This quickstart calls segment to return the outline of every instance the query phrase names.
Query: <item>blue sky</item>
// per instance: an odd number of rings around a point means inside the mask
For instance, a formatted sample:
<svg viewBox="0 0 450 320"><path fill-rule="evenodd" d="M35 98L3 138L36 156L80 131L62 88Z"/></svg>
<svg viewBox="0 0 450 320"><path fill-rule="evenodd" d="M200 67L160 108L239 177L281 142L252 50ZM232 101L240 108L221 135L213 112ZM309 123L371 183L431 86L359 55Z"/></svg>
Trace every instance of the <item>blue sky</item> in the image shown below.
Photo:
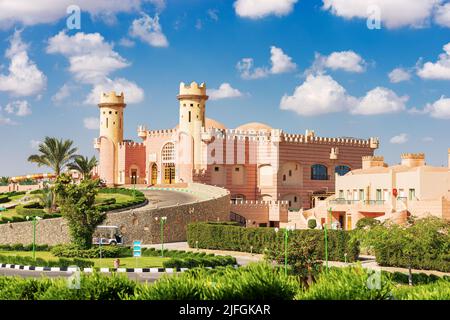
<svg viewBox="0 0 450 320"><path fill-rule="evenodd" d="M23 7L5 6L8 0L0 3L0 130L1 140L0 177L48 171L26 162L27 157L36 151L36 146L46 135L73 139L81 154L95 155L91 142L99 133L94 128L99 109L94 103L99 90L123 89L129 103L126 110L125 138L139 140L135 130L140 123L152 129L172 128L177 124L178 106L176 98L179 82L205 82L213 99L207 103L207 115L232 128L251 121L263 122L291 133L304 133L305 129L314 129L319 136L379 137L382 145L376 154L384 155L388 163L398 163L402 152L426 152L428 164L446 165L450 128L450 58L450 28L450 5L441 0L417 0L413 6L406 0L387 2L379 0L260 0L180 0L80 1L53 1L47 0L25 1ZM75 3L81 8L81 29L68 29L66 8ZM379 29L368 29L367 20L377 22L378 13L381 18ZM379 4L372 12L369 4ZM397 72L388 76L397 67Z"/></svg>

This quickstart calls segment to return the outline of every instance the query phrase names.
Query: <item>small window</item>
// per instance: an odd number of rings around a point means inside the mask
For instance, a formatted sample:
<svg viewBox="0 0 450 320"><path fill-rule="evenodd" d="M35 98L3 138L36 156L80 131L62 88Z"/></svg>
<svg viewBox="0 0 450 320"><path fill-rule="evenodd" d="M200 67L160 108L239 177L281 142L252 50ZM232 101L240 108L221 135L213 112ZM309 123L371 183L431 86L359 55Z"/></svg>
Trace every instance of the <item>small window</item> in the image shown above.
<svg viewBox="0 0 450 320"><path fill-rule="evenodd" d="M191 122L191 112L190 110L188 116L189 116L188 119L189 117L188 121Z"/></svg>
<svg viewBox="0 0 450 320"><path fill-rule="evenodd" d="M103 114L106 114L105 110L104 112L103 110Z"/></svg>
<svg viewBox="0 0 450 320"><path fill-rule="evenodd" d="M289 207L293 206L292 205L291 201L289 201Z"/></svg>
<svg viewBox="0 0 450 320"><path fill-rule="evenodd" d="M116 110L115 114L117 115L118 113Z"/></svg>
<svg viewBox="0 0 450 320"><path fill-rule="evenodd" d="M191 104L189 105L192 107L195 105Z"/></svg>
<svg viewBox="0 0 450 320"><path fill-rule="evenodd" d="M286 181L286 175L283 175L283 181Z"/></svg>
<svg viewBox="0 0 450 320"><path fill-rule="evenodd" d="M108 128L108 118L106 118L106 128Z"/></svg>
<svg viewBox="0 0 450 320"><path fill-rule="evenodd" d="M415 200L415 189L409 189L409 200Z"/></svg>
<svg viewBox="0 0 450 320"><path fill-rule="evenodd" d="M241 171L239 169L241 168L237 167L235 169L236 173L237 172Z"/></svg>
<svg viewBox="0 0 450 320"><path fill-rule="evenodd" d="M215 166L217 167L214 168L215 172L219 172L220 168L219 170L219 167Z"/></svg>
<svg viewBox="0 0 450 320"><path fill-rule="evenodd" d="M186 107L186 104L184 102L183 106Z"/></svg>
<svg viewBox="0 0 450 320"><path fill-rule="evenodd" d="M197 104L197 107L200 107L200 104Z"/></svg>
<svg viewBox="0 0 450 320"><path fill-rule="evenodd" d="M294 200L295 204L297 201L297 197L295 195Z"/></svg>
<svg viewBox="0 0 450 320"><path fill-rule="evenodd" d="M112 111L109 111L109 114L112 114Z"/></svg>
<svg viewBox="0 0 450 320"><path fill-rule="evenodd" d="M292 170L289 170L289 175L291 178L292 174Z"/></svg>

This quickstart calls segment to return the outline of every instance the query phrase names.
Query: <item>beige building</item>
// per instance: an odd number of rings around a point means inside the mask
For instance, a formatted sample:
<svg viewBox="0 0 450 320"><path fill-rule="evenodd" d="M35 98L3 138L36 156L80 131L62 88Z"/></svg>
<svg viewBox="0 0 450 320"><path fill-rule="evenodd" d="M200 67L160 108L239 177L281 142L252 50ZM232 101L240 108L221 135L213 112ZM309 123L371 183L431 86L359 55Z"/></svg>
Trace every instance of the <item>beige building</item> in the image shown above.
<svg viewBox="0 0 450 320"><path fill-rule="evenodd" d="M363 157L363 168L353 170L342 176L336 176L335 194L323 200L317 200L314 208L303 212L304 217L308 219L315 218L320 226L326 223L349 230L355 228L357 221L365 217L371 217L380 220L388 219L401 223L409 216L420 218L428 216L434 216L445 219L450 220L450 148L448 154L449 162L447 167L436 167L426 165L424 154L403 154L399 165L389 166L384 163L384 158L380 156L369 156Z"/></svg>

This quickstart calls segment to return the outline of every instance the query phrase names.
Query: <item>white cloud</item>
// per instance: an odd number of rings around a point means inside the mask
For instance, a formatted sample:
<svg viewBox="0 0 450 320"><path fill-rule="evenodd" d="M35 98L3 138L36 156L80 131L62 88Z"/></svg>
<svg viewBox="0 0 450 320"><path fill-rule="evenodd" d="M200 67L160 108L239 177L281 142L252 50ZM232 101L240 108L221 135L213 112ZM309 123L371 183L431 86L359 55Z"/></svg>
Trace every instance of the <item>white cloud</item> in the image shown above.
<svg viewBox="0 0 450 320"><path fill-rule="evenodd" d="M434 18L435 22L441 26L450 27L450 3L447 3L443 5L438 7L436 10Z"/></svg>
<svg viewBox="0 0 450 320"><path fill-rule="evenodd" d="M431 117L441 119L450 119L450 98L445 98L443 95L440 99L431 104L427 104L427 105L424 110L425 113L429 113Z"/></svg>
<svg viewBox="0 0 450 320"><path fill-rule="evenodd" d="M309 74L306 79L301 85L297 87L292 95L285 95L281 98L280 107L283 110L290 110L304 116L313 116L337 112L346 111L352 114L365 115L372 115L392 113L402 111L406 109L405 104L409 97L405 96L399 97L391 90L385 88L379 87L367 92L365 96L361 98L357 98L348 94L345 89L330 76L323 74Z"/></svg>
<svg viewBox="0 0 450 320"><path fill-rule="evenodd" d="M389 78L391 83L397 83L410 80L411 79L411 75L409 71L402 68L396 68L392 70L388 75Z"/></svg>
<svg viewBox="0 0 450 320"><path fill-rule="evenodd" d="M52 97L51 99L54 103L58 103L70 96L71 88L68 84L64 84Z"/></svg>
<svg viewBox="0 0 450 320"><path fill-rule="evenodd" d="M271 46L271 65L272 63L271 72L273 74L277 74L291 72L295 70L297 66L293 61L292 63L292 58L285 54L281 49L274 46Z"/></svg>
<svg viewBox="0 0 450 320"><path fill-rule="evenodd" d="M125 100L127 104L140 103L144 98L144 90L135 83L123 78L116 78L112 80L107 78L104 82L96 84L91 91L83 103L94 105L98 104L100 97L103 92L107 92L114 91L117 93L123 92L125 96Z"/></svg>
<svg viewBox="0 0 450 320"><path fill-rule="evenodd" d="M422 141L425 142L433 142L434 140L434 138L432 137L426 137L422 138Z"/></svg>
<svg viewBox="0 0 450 320"><path fill-rule="evenodd" d="M255 19L259 19L271 15L279 16L278 17L287 15L292 12L295 4L299 0L237 0L234 4L235 11L238 16L246 18Z"/></svg>
<svg viewBox="0 0 450 320"><path fill-rule="evenodd" d="M79 32L72 36L68 36L64 31L62 31L50 39L47 49L47 53L60 53L69 59L69 71L72 72L77 80L84 83L96 83L103 80L106 76L115 71L126 67L130 65L126 60L113 50L113 46L105 41L104 37L98 33L87 34Z"/></svg>
<svg viewBox="0 0 450 320"><path fill-rule="evenodd" d="M90 130L98 130L99 128L99 119L96 117L88 117L83 119L84 127Z"/></svg>
<svg viewBox="0 0 450 320"><path fill-rule="evenodd" d="M271 63L271 68L265 67L267 66L254 68L254 62L253 58L244 58L239 61L236 66L237 70L239 71L242 78L248 80L253 79L257 79L266 77L271 74L278 74L291 72L295 70L297 66L292 60L292 58L285 54L282 49L278 48L274 46L271 46L271 58L270 56Z"/></svg>
<svg viewBox="0 0 450 320"><path fill-rule="evenodd" d="M131 48L129 47L134 47L135 43L135 42L127 38L121 38L119 42L119 46L120 44L121 46Z"/></svg>
<svg viewBox="0 0 450 320"><path fill-rule="evenodd" d="M210 100L217 100L229 98L233 98L240 97L243 95L238 89L232 88L232 86L228 83L222 83L219 87L218 89L208 89L208 93Z"/></svg>
<svg viewBox="0 0 450 320"><path fill-rule="evenodd" d="M4 109L7 113L16 115L21 117L29 115L32 113L29 103L25 100L19 100L8 103Z"/></svg>
<svg viewBox="0 0 450 320"><path fill-rule="evenodd" d="M212 20L217 21L219 20L218 11L217 9L208 9L207 12L207 14Z"/></svg>
<svg viewBox="0 0 450 320"><path fill-rule="evenodd" d="M16 96L28 96L36 94L45 89L47 79L43 72L39 70L35 63L31 60L30 60L27 52L28 46L22 42L21 35L21 31L16 30L10 41L10 46L4 56L10 60L9 70L9 74L0 74L0 91L4 91Z"/></svg>
<svg viewBox="0 0 450 320"><path fill-rule="evenodd" d="M52 23L58 21L63 18L68 16L66 12L67 7L74 4L78 5L83 12L88 12L93 18L104 18L108 20L114 19L116 14L122 12L128 13L140 10L142 2L152 2L160 11L164 6L164 0L98 0L94 1L90 0L79 0L75 1L71 0L35 0L31 1L27 0L2 0L0 3L0 27L6 28L12 26L16 23L20 23L27 26L44 23Z"/></svg>
<svg viewBox="0 0 450 320"><path fill-rule="evenodd" d="M430 62L426 62L422 67L418 69L417 74L420 77L424 79L437 79L450 80L450 42L443 46L444 53L440 54L437 63Z"/></svg>
<svg viewBox="0 0 450 320"><path fill-rule="evenodd" d="M334 70L343 70L349 72L361 73L365 71L366 67L366 63L362 57L353 51L349 50L349 51L334 52L327 56L323 56L320 54L316 54L312 69L313 72L322 72L326 68Z"/></svg>
<svg viewBox="0 0 450 320"><path fill-rule="evenodd" d="M35 150L38 150L39 148L40 143L41 145L41 141L36 140L32 139L31 141L30 139L30 147Z"/></svg>
<svg viewBox="0 0 450 320"><path fill-rule="evenodd" d="M0 125L15 125L16 123L9 118L5 117L0 114Z"/></svg>
<svg viewBox="0 0 450 320"><path fill-rule="evenodd" d="M203 28L203 24L201 19L197 19L195 26L195 27L197 30L201 30Z"/></svg>
<svg viewBox="0 0 450 320"><path fill-rule="evenodd" d="M350 112L353 114L368 115L375 115L382 114L395 113L403 111L406 109L405 103L409 100L408 96L399 97L396 93L389 89L381 87L376 87L376 88L368 92Z"/></svg>
<svg viewBox="0 0 450 320"><path fill-rule="evenodd" d="M343 111L351 107L356 103L356 99L348 95L345 89L331 77L328 75L311 75L313 74L307 76L305 82L296 88L294 92L291 96L285 94L282 98L280 104L280 108L283 110L290 110L304 116L314 116L329 113Z"/></svg>
<svg viewBox="0 0 450 320"><path fill-rule="evenodd" d="M401 133L401 134L394 136L390 139L390 143L393 144L403 144L407 142L408 140L408 135L405 133Z"/></svg>
<svg viewBox="0 0 450 320"><path fill-rule="evenodd" d="M371 16L372 12L368 9L372 6L378 7L380 11L382 23L388 28L396 28L408 26L413 27L422 27L428 23L435 7L442 1L440 0L390 0L323 0L323 9L328 10L333 14L348 19L357 18L366 19Z"/></svg>
<svg viewBox="0 0 450 320"><path fill-rule="evenodd" d="M142 12L142 17L133 21L129 32L132 37L138 38L142 41L154 47L168 47L169 45L168 41L165 35L163 34L161 26L159 22L159 17L157 13L154 18L153 18Z"/></svg>

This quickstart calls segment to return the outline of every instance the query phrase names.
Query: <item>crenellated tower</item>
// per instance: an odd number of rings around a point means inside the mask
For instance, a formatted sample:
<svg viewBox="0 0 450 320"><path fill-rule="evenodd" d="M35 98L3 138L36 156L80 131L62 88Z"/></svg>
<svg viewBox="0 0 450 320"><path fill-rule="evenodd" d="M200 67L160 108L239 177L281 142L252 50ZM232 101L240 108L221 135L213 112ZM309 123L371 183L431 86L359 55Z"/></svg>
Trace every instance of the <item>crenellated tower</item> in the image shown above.
<svg viewBox="0 0 450 320"><path fill-rule="evenodd" d="M201 138L202 128L205 127L205 107L208 97L206 94L206 84L202 82L199 86L195 81L188 85L182 82L180 84L179 94L177 98L179 101L179 131L185 133L192 138L193 142L192 158L194 167L194 169L199 169L201 166Z"/></svg>
<svg viewBox="0 0 450 320"><path fill-rule="evenodd" d="M110 93L101 93L99 105L100 117L100 136L95 142L95 146L99 151L99 176L109 185L114 185L118 183L118 144L123 142L123 129L124 109L126 105L124 101L124 94L117 95L115 91L111 91Z"/></svg>

